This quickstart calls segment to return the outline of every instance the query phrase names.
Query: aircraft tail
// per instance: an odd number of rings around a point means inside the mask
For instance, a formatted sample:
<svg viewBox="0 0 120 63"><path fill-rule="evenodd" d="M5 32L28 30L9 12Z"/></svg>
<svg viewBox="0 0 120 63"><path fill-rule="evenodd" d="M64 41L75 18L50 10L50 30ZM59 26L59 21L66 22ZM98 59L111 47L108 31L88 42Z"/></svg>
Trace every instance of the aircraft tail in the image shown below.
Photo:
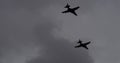
<svg viewBox="0 0 120 63"><path fill-rule="evenodd" d="M69 8L71 6L68 4L63 8Z"/></svg>

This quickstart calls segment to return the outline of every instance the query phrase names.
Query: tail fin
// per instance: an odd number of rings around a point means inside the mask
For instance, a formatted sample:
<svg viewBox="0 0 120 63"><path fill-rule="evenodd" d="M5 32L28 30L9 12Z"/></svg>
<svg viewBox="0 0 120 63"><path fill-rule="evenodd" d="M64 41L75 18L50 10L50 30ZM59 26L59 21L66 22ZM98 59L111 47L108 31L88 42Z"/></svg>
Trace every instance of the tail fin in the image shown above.
<svg viewBox="0 0 120 63"><path fill-rule="evenodd" d="M69 8L70 6L68 3L67 4L64 8Z"/></svg>

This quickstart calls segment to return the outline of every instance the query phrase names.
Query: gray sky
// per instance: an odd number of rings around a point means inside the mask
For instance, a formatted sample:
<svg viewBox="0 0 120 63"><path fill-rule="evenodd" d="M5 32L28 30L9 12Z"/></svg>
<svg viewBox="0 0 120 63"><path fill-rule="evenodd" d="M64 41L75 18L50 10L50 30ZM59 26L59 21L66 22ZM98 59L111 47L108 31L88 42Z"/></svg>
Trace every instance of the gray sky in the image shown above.
<svg viewBox="0 0 120 63"><path fill-rule="evenodd" d="M61 4L64 4L66 5L66 3L62 3L63 1L57 1L51 0L53 1L44 0L38 1L40 0L25 0L27 1L21 0L1 0L0 14L1 18L0 23L1 23L0 28L1 29L0 33L1 37L0 42L0 63L80 63L78 62L85 63L93 63L93 61L88 52L84 49L75 49L74 47L74 43L69 43L71 42L67 39L58 37L59 35L57 31L58 30L62 30L61 28L62 21L61 23L58 19L57 21L57 16L55 18L55 15L59 15L62 10L60 10L57 8L63 8L63 5L61 7ZM52 15L51 11L55 9L57 9L55 13L53 13ZM51 16L47 14L51 13ZM56 7L54 8L53 7L54 5ZM59 13L56 14L56 12L57 12ZM60 22L61 24L59 24Z"/></svg>
<svg viewBox="0 0 120 63"><path fill-rule="evenodd" d="M120 16L119 0L90 0L92 1L86 0L36 0L0 0L0 30L1 28L0 35L0 63L81 63L120 63L119 59L120 57L119 52L120 54L119 37L119 33L120 29L119 28L120 24L119 19L120 21L119 14ZM77 12L79 16L75 16L71 14L62 14L61 11L65 10L64 7L66 4L66 2L70 3L72 7L80 5L81 7ZM78 49L73 48L74 45L76 45L75 43L80 37L83 41L87 41L91 40L92 42L93 43L89 45L90 50L88 51L82 48Z"/></svg>

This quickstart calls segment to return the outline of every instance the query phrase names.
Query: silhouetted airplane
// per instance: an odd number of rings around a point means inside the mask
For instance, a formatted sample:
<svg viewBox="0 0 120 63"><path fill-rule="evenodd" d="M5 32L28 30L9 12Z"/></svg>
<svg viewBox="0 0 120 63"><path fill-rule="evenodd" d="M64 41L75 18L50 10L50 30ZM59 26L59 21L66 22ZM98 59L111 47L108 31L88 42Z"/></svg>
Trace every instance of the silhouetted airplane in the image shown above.
<svg viewBox="0 0 120 63"><path fill-rule="evenodd" d="M82 41L80 40L76 43L80 43L80 45L76 46L75 47L75 48L84 47L86 49L88 49L87 45L91 43L90 41L86 43L82 43Z"/></svg>
<svg viewBox="0 0 120 63"><path fill-rule="evenodd" d="M81 7L78 6L74 8L70 8L70 5L68 4L63 8L67 8L67 10L62 12L63 13L69 13L70 12L76 16L77 16L76 12L74 11Z"/></svg>

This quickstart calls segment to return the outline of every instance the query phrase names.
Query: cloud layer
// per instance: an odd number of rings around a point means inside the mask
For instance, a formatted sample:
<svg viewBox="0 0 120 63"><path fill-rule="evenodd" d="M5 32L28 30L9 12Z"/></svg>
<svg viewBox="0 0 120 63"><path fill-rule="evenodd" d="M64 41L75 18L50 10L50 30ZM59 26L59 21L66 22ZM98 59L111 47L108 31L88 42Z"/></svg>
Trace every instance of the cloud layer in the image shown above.
<svg viewBox="0 0 120 63"><path fill-rule="evenodd" d="M1 22L0 29L1 30L0 33L1 36L0 41L0 63L69 63L91 63L93 62L88 52L83 49L74 49L74 45L69 42L68 40L61 38L55 38L52 32L55 32L52 30L57 29L57 27L55 21L55 20L57 20L47 16L43 16L40 11L42 11L50 4L55 2L57 3L56 1L52 0L53 1L43 0L33 0L35 1L31 0L10 0L1 0L0 3L1 1L0 7L1 5L0 12L0 24ZM60 2L62 1L57 1Z"/></svg>

